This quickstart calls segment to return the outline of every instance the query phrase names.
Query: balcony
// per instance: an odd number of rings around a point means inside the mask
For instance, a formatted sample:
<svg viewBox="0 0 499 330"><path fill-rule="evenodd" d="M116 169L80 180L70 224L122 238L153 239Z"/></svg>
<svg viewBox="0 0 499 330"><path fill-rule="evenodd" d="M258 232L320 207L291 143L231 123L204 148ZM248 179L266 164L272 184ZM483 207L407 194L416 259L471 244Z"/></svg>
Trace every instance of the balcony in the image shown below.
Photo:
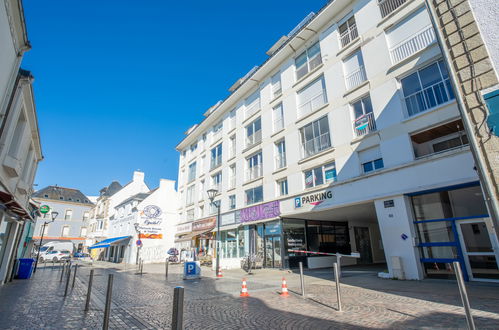
<svg viewBox="0 0 499 330"><path fill-rule="evenodd" d="M436 41L435 34L432 26L427 26L412 36L392 47L389 50L392 63L395 64L425 48Z"/></svg>
<svg viewBox="0 0 499 330"><path fill-rule="evenodd" d="M378 0L378 5L380 9L382 18L386 17L388 15L396 9L408 1L406 0Z"/></svg>
<svg viewBox="0 0 499 330"><path fill-rule="evenodd" d="M451 89L449 79L444 80L429 86L424 89L409 95L405 97L405 102L407 107L408 115L412 116L431 108L436 107L436 106L447 102L454 98Z"/></svg>
<svg viewBox="0 0 499 330"><path fill-rule="evenodd" d="M363 83L363 82L367 80L366 73L365 74L364 66L359 66L356 70L346 76L345 77L346 84L347 90L353 89Z"/></svg>
<svg viewBox="0 0 499 330"><path fill-rule="evenodd" d="M262 138L262 131L261 129L255 132L251 135L246 138L246 147L249 147L257 143L261 142Z"/></svg>
<svg viewBox="0 0 499 330"><path fill-rule="evenodd" d="M259 165L255 165L250 168L247 169L246 174L246 181L250 181L258 178L263 176L263 169L262 164L257 164Z"/></svg>
<svg viewBox="0 0 499 330"><path fill-rule="evenodd" d="M326 95L324 90L321 91L321 92L313 97L308 101L305 103L298 106L298 111L300 115L300 117L302 117L310 113L311 113L323 105L327 103L327 100Z"/></svg>
<svg viewBox="0 0 499 330"><path fill-rule="evenodd" d="M375 122L374 115L373 113L368 113L359 117L353 122L353 126L354 132L356 137L359 137L375 131L376 131L376 126Z"/></svg>
<svg viewBox="0 0 499 330"><path fill-rule="evenodd" d="M346 46L356 38L358 37L358 33L355 22L353 24L348 27L349 28L342 33L341 32L340 38L342 47L344 47Z"/></svg>
<svg viewBox="0 0 499 330"><path fill-rule="evenodd" d="M222 162L222 155L215 156L217 157L211 159L210 166L210 170L212 170L220 166Z"/></svg>
<svg viewBox="0 0 499 330"><path fill-rule="evenodd" d="M276 169L280 169L286 167L286 154L284 153L280 154L278 154L275 158L275 163L276 161L275 167Z"/></svg>
<svg viewBox="0 0 499 330"><path fill-rule="evenodd" d="M302 158L307 158L316 154L331 147L331 143L330 136L329 132L328 132L309 140L302 144Z"/></svg>

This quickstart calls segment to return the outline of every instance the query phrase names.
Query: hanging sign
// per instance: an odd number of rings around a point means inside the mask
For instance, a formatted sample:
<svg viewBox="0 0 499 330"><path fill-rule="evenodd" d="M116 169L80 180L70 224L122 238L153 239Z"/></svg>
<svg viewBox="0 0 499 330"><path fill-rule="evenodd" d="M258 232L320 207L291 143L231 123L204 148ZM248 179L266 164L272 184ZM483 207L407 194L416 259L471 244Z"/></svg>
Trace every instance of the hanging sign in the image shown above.
<svg viewBox="0 0 499 330"><path fill-rule="evenodd" d="M49 212L50 211L50 207L47 205L41 205L39 209L40 211L40 213L45 214Z"/></svg>

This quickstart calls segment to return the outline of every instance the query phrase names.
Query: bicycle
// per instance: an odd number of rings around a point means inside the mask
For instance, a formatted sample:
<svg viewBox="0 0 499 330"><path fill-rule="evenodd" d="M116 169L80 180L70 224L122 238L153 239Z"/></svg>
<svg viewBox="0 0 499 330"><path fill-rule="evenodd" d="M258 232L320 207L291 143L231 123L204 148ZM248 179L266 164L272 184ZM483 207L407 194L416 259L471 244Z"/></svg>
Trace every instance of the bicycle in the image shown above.
<svg viewBox="0 0 499 330"><path fill-rule="evenodd" d="M241 259L241 268L250 275L252 269L256 269L258 264L260 264L261 257L260 254L250 254Z"/></svg>

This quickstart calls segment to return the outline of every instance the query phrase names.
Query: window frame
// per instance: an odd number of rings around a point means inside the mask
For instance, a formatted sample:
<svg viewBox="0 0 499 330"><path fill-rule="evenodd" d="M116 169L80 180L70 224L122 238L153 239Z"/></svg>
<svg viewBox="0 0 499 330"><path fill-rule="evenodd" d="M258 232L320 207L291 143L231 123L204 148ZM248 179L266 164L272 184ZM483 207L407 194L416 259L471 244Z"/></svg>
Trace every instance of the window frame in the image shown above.
<svg viewBox="0 0 499 330"><path fill-rule="evenodd" d="M322 50L320 46L320 41L318 40L312 44L304 50L297 56L294 58L295 74L295 78L297 82L314 70L322 64ZM312 68L310 63L317 57L320 57L320 61L317 65ZM299 66L297 64L297 60L305 54L305 62ZM314 46L318 46L318 53L311 56L309 54ZM302 74L298 72L306 65L307 71Z"/></svg>

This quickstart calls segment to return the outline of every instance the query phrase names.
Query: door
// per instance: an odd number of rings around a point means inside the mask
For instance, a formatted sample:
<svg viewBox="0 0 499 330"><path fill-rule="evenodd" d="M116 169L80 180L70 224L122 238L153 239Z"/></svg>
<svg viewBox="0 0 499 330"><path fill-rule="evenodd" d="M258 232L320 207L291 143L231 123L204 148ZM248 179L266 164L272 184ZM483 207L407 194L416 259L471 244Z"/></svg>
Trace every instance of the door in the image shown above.
<svg viewBox="0 0 499 330"><path fill-rule="evenodd" d="M357 249L360 254L360 258L358 260L357 258L358 264L369 264L373 263L372 254L371 242L370 238L369 229L368 227L354 227L354 231L356 244Z"/></svg>
<svg viewBox="0 0 499 330"><path fill-rule="evenodd" d="M265 255L264 266L267 268L282 268L281 247L281 236L265 236Z"/></svg>
<svg viewBox="0 0 499 330"><path fill-rule="evenodd" d="M499 268L498 264L499 256L499 247L495 231L489 218L479 219L457 221L460 241L466 266L470 279L480 281L499 281Z"/></svg>

